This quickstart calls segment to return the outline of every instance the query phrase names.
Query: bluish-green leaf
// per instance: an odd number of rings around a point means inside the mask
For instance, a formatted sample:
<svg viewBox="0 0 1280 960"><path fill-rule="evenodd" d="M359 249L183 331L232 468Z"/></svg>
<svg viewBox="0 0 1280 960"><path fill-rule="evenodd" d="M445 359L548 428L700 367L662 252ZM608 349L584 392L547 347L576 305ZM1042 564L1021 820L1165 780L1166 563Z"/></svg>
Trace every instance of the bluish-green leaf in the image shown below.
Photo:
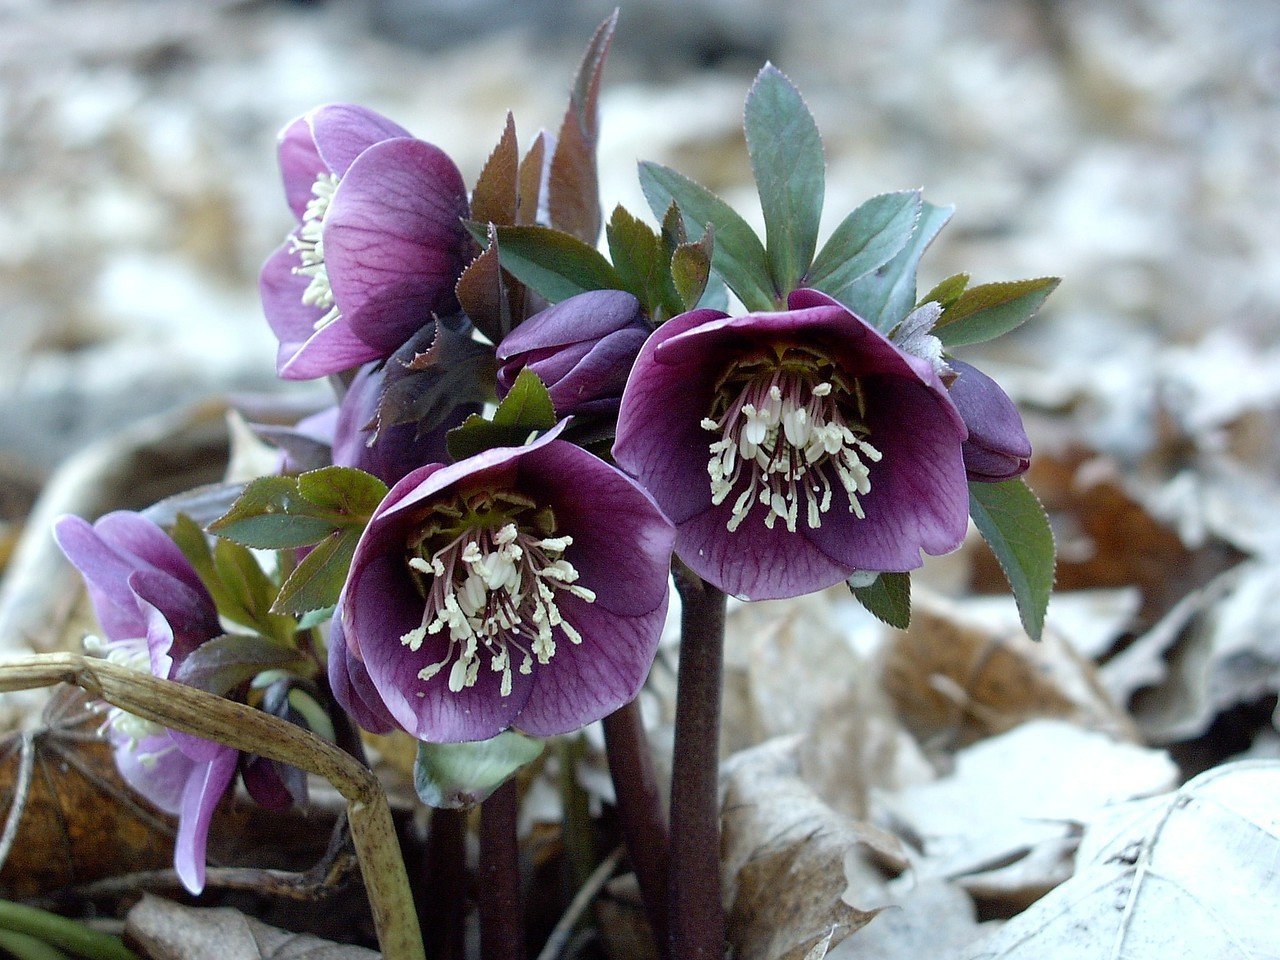
<svg viewBox="0 0 1280 960"><path fill-rule="evenodd" d="M875 581L866 586L854 586L850 582L850 588L857 600L871 613L885 623L899 629L906 629L910 623L911 603L910 595L911 585L909 573L891 572L880 574Z"/></svg>
<svg viewBox="0 0 1280 960"><path fill-rule="evenodd" d="M1055 550L1053 535L1043 505L1022 479L1017 479L996 483L969 482L970 513L978 530L992 549L1010 584L1024 628L1029 636L1038 640L1042 632L1046 610L1054 580Z"/></svg>
<svg viewBox="0 0 1280 960"><path fill-rule="evenodd" d="M460 460L491 448L523 445L532 433L544 431L554 427L557 421L553 403L546 387L534 372L526 368L520 372L507 395L499 405L490 421L475 413L447 435L446 442L451 458Z"/></svg>
<svg viewBox="0 0 1280 960"><path fill-rule="evenodd" d="M797 287L813 259L823 204L825 184L825 161L821 138L815 122L798 89L773 64L765 64L747 95L744 113L744 131L765 222L767 255L775 292L782 297Z"/></svg>
<svg viewBox="0 0 1280 960"><path fill-rule="evenodd" d="M671 307L664 282L669 260L661 238L653 229L619 205L614 210L606 227L606 235L613 266L625 289L638 299L647 313L652 317L661 307Z"/></svg>
<svg viewBox="0 0 1280 960"><path fill-rule="evenodd" d="M682 243L673 252L670 262L670 271L673 284L680 299L680 310L693 310L707 290L714 247L714 227L709 227L701 239L695 243Z"/></svg>
<svg viewBox="0 0 1280 960"><path fill-rule="evenodd" d="M524 225L520 226L496 226L500 264L522 283L536 291L550 302L556 303L583 292L599 289L624 289L623 281L607 260L597 249L578 238L567 233L544 226ZM487 243L488 225L471 222L466 225L478 242Z"/></svg>
<svg viewBox="0 0 1280 960"><path fill-rule="evenodd" d="M919 191L903 191L874 197L864 202L841 222L817 256L805 279L807 285L834 295L857 280L884 265L902 250L911 238L921 214L922 202Z"/></svg>
<svg viewBox="0 0 1280 960"><path fill-rule="evenodd" d="M887 263L832 295L850 308L853 312L884 332L892 330L914 307L916 300L916 281L918 265L922 255L954 212L953 206L940 207L926 202L922 203L921 215L907 245Z"/></svg>
<svg viewBox="0 0 1280 960"><path fill-rule="evenodd" d="M296 477L271 476L258 478L250 483L228 512L210 524L209 530L221 537L233 540L246 546L262 549L288 549L313 544L327 536L335 527L332 512L308 500L300 494Z"/></svg>
<svg viewBox="0 0 1280 960"><path fill-rule="evenodd" d="M704 187L670 168L647 161L639 165L640 185L656 217L664 217L673 201L678 205L690 241L701 239L708 224L715 230L715 240L712 267L749 310L774 310L778 301L764 247L750 226L720 198Z"/></svg>
<svg viewBox="0 0 1280 960"><path fill-rule="evenodd" d="M945 346L951 347L987 341L1014 329L1034 316L1061 280L1055 276L1027 280L985 284L965 290L944 312L933 330Z"/></svg>
<svg viewBox="0 0 1280 960"><path fill-rule="evenodd" d="M941 281L933 288L919 298L918 306L930 302L937 302L944 310L952 305L964 292L970 279L970 274L962 272L951 276Z"/></svg>
<svg viewBox="0 0 1280 960"><path fill-rule="evenodd" d="M506 731L487 741L456 743L419 743L414 769L415 789L423 803L435 808L460 809L480 804L521 767L537 758L543 750L543 742L513 731Z"/></svg>
<svg viewBox="0 0 1280 960"><path fill-rule="evenodd" d="M336 604L347 575L354 552L362 531L358 528L343 528L335 531L315 546L297 566L282 586L272 608L272 612L302 615L310 611L328 608Z"/></svg>

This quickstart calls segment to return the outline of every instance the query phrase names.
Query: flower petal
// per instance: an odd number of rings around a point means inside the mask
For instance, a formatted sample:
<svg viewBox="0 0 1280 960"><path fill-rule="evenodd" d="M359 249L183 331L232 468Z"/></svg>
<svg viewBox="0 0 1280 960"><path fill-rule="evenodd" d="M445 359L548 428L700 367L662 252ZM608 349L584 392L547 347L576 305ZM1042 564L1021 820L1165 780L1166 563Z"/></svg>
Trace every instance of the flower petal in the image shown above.
<svg viewBox="0 0 1280 960"><path fill-rule="evenodd" d="M353 333L386 355L398 348L435 313L449 312L455 304L454 287L463 267L468 240L461 222L468 212L465 187L459 171L447 155L433 145L414 139L393 139L371 146L353 162L334 194L322 227L327 272L336 302Z"/></svg>
<svg viewBox="0 0 1280 960"><path fill-rule="evenodd" d="M177 814L181 808L182 797L195 762L175 747L166 732L143 738L136 742L116 735L112 732L115 763L122 777L131 788L166 813Z"/></svg>
<svg viewBox="0 0 1280 960"><path fill-rule="evenodd" d="M396 728L395 720L387 711L369 677L367 669L362 662L351 655L344 638L340 613L333 618L330 634L328 658L328 679L334 697L342 708L354 718L361 728L376 733L386 733Z"/></svg>
<svg viewBox="0 0 1280 960"><path fill-rule="evenodd" d="M101 538L92 525L80 517L69 515L58 518L54 525L54 537L62 551L84 578L97 617L109 639L117 640L145 636L146 617L139 611L133 594L128 585L128 578L137 568L132 560Z"/></svg>
<svg viewBox="0 0 1280 960"><path fill-rule="evenodd" d="M294 120L281 131L278 138L277 153L287 202L298 220L302 220L308 203L312 196L312 189L315 181L329 170L317 151L307 119L304 115Z"/></svg>
<svg viewBox="0 0 1280 960"><path fill-rule="evenodd" d="M146 636L151 659L151 671L156 677L171 678L187 656L204 642L223 633L212 597L202 588L199 593L166 574L144 569L131 574L127 583L137 599L138 608L146 620Z"/></svg>
<svg viewBox="0 0 1280 960"><path fill-rule="evenodd" d="M497 348L497 360L505 361L521 353L598 339L633 324L640 313L640 303L632 294L617 290L596 290L575 295L528 318L507 336Z"/></svg>
<svg viewBox="0 0 1280 960"><path fill-rule="evenodd" d="M970 480L996 482L1013 478L1026 471L1029 466L1032 449L1020 416L1013 402L995 381L968 363L952 359L951 365L957 375L950 387L950 396L968 427L969 437L964 448L964 458Z"/></svg>
<svg viewBox="0 0 1280 960"><path fill-rule="evenodd" d="M239 752L224 746L220 753L207 763L194 765L182 796L174 860L175 870L184 888L195 896L203 890L205 880L206 849L208 830L215 808L234 778Z"/></svg>
<svg viewBox="0 0 1280 960"><path fill-rule="evenodd" d="M375 144L393 138L406 138L411 136L404 128L374 111L358 105L339 103L314 108L306 116L317 152L331 172L340 177L345 176L349 168L359 155Z"/></svg>

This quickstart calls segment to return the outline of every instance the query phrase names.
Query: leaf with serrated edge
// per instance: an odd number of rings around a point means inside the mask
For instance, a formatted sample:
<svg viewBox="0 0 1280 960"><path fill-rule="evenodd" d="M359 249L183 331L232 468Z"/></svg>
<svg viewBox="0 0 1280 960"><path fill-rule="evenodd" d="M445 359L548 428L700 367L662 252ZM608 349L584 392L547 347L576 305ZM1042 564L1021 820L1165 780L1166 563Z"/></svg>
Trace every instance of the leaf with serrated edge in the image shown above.
<svg viewBox="0 0 1280 960"><path fill-rule="evenodd" d="M294 628L292 619L270 613L277 591L276 585L266 576L250 549L230 540L220 539L214 545L212 560L217 578L225 593L227 606L218 605L219 612L233 622L252 628L267 636L285 641L292 635Z"/></svg>
<svg viewBox="0 0 1280 960"><path fill-rule="evenodd" d="M663 275L665 265L664 246L662 240L654 230L618 204L614 210L606 227L606 235L613 266L627 291L635 296L651 316L664 300Z"/></svg>
<svg viewBox="0 0 1280 960"><path fill-rule="evenodd" d="M970 514L977 528L994 553L1010 584L1024 628L1032 639L1040 639L1054 578L1055 558L1054 538L1043 505L1022 479L1017 479L996 483L969 482Z"/></svg>
<svg viewBox="0 0 1280 960"><path fill-rule="evenodd" d="M537 223L543 181L547 136L546 131L539 131L525 156L521 161L518 172L518 185L517 224L530 225Z"/></svg>
<svg viewBox="0 0 1280 960"><path fill-rule="evenodd" d="M945 309L951 306L963 293L970 279L970 275L966 273L958 273L943 280L919 299L917 306L932 302L938 303Z"/></svg>
<svg viewBox="0 0 1280 960"><path fill-rule="evenodd" d="M497 250L493 243L496 239L496 230L490 225L491 245L466 267L457 281L455 292L461 307L476 327L492 344L497 345L513 327L511 297L506 272L501 269Z"/></svg>
<svg viewBox="0 0 1280 960"><path fill-rule="evenodd" d="M296 616L335 605L345 581L356 546L362 531L354 527L333 532L322 541L302 560L282 586L271 611L275 613L288 613Z"/></svg>
<svg viewBox="0 0 1280 960"><path fill-rule="evenodd" d="M331 466L301 474L298 478L299 491L307 499L346 518L348 524L364 525L385 496L388 491L387 485L377 477L353 467Z"/></svg>
<svg viewBox="0 0 1280 960"><path fill-rule="evenodd" d="M473 190L470 204L472 218L480 222L489 222L499 224L515 224L517 215L519 154L513 114L508 110L504 131L498 143L490 155L477 180Z"/></svg>
<svg viewBox="0 0 1280 960"><path fill-rule="evenodd" d="M1012 330L1033 317L1060 282L1055 276L1027 280L985 284L965 290L943 314L934 328L935 334L948 348L987 341Z"/></svg>
<svg viewBox="0 0 1280 960"><path fill-rule="evenodd" d="M919 190L884 194L865 201L841 222L817 256L805 279L805 284L827 292L838 291L885 264L901 251L910 239L921 214L922 204Z"/></svg>
<svg viewBox="0 0 1280 960"><path fill-rule="evenodd" d="M575 78L568 106L552 156L548 186L548 209L551 225L594 245L600 233L601 219L596 153L598 134L598 96L604 64L616 28L618 13L616 9L599 27L588 46Z"/></svg>
<svg viewBox="0 0 1280 960"><path fill-rule="evenodd" d="M673 201L678 205L689 239L695 241L702 238L707 223L714 227L716 240L711 267L738 296L748 310L774 310L779 303L764 247L751 227L719 197L696 182L667 167L646 161L639 164L641 188L655 216L664 216Z"/></svg>
<svg viewBox="0 0 1280 960"><path fill-rule="evenodd" d="M714 228L709 225L703 236L697 243L683 243L678 246L671 257L670 274L684 310L693 310L706 291L710 277L710 268L714 247Z"/></svg>
<svg viewBox="0 0 1280 960"><path fill-rule="evenodd" d="M609 262L598 250L569 234L551 228L534 225L497 227L499 259L503 267L519 280L554 304L588 290L623 288L622 280ZM469 222L467 226L473 235L484 236L488 228Z"/></svg>
<svg viewBox="0 0 1280 960"><path fill-rule="evenodd" d="M855 597L867 610L884 623L899 629L905 629L910 625L911 607L911 582L909 573L890 572L881 574L872 584L864 587L850 587Z"/></svg>
<svg viewBox="0 0 1280 960"><path fill-rule="evenodd" d="M832 294L859 316L884 332L892 330L913 308L916 298L916 281L918 264L924 252L953 214L954 206L940 207L926 202L922 202L922 211L911 239L905 247L886 264L844 288L839 294Z"/></svg>
<svg viewBox="0 0 1280 960"><path fill-rule="evenodd" d="M262 549L287 549L310 545L324 538L337 526L331 513L303 497L299 491L296 477L262 477L251 482L229 511L209 526L210 532L250 547Z"/></svg>
<svg viewBox="0 0 1280 960"><path fill-rule="evenodd" d="M487 741L439 744L419 742L414 767L414 785L419 798L428 806L445 809L462 809L481 803L521 767L535 760L543 752L544 742L513 731L506 731Z"/></svg>
<svg viewBox="0 0 1280 960"><path fill-rule="evenodd" d="M489 448L522 445L531 433L549 430L557 421L553 403L546 387L533 371L524 368L518 375L511 389L495 411L491 421L474 414L447 435L447 446L451 457L459 461Z"/></svg>
<svg viewBox="0 0 1280 960"><path fill-rule="evenodd" d="M765 222L767 254L775 290L782 296L794 290L812 262L821 215L825 186L825 159L819 130L798 89L773 64L766 64L757 76L747 96L744 114L744 131Z"/></svg>

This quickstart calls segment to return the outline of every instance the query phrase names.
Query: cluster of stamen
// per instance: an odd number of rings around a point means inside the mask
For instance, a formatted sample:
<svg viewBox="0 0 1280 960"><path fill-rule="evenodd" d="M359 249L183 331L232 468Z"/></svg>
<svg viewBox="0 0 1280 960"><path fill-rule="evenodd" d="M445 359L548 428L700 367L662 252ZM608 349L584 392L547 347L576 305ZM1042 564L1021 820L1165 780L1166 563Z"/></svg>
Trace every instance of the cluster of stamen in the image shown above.
<svg viewBox="0 0 1280 960"><path fill-rule="evenodd" d="M825 359L805 351L787 349L778 356L741 364L723 377L710 416L701 421L702 428L721 437L710 445L709 471L713 504L719 505L737 491L727 529L735 532L757 503L765 508L764 524L771 530L779 519L795 533L804 500L807 526L817 529L832 505L834 478L847 494L849 511L861 519L865 516L859 498L871 492L869 466L883 455L866 440L864 400L856 380L851 386Z"/></svg>
<svg viewBox="0 0 1280 960"><path fill-rule="evenodd" d="M563 593L590 603L595 601L594 592L576 583L580 574L562 555L572 542L571 536L551 537L529 532L508 518L504 522L465 528L444 546L429 555L410 555L407 564L418 580L426 601L421 624L401 637L401 642L416 653L429 636L447 634L449 645L444 657L418 671L419 679L429 681L451 663L447 688L456 693L476 684L483 660L487 659L490 671L502 673L500 692L505 697L512 692L514 662L522 676L532 673L534 661L546 665L556 653L556 629L574 645L582 642L581 634L564 618L557 603Z"/></svg>
<svg viewBox="0 0 1280 960"><path fill-rule="evenodd" d="M304 291L301 299L304 304L325 311L313 326L317 330L322 329L338 319L340 312L335 303L325 264L322 234L323 222L340 179L336 175L325 173L318 177L312 187L312 196L305 209L300 227L290 238L292 252L299 253L300 265L293 268L293 273L310 278L310 282Z"/></svg>
<svg viewBox="0 0 1280 960"><path fill-rule="evenodd" d="M139 744L145 739L163 734L164 728L153 722L106 703L98 702L94 707L106 713L106 719L98 732L105 735L109 729L119 746L121 741L133 752L137 753L139 762L148 767L154 766L161 756L173 748L169 745L159 751L144 753L138 752ZM94 635L84 637L84 647L87 652L105 658L108 662L149 674L151 670L149 648L145 638L131 638L114 641L108 641Z"/></svg>

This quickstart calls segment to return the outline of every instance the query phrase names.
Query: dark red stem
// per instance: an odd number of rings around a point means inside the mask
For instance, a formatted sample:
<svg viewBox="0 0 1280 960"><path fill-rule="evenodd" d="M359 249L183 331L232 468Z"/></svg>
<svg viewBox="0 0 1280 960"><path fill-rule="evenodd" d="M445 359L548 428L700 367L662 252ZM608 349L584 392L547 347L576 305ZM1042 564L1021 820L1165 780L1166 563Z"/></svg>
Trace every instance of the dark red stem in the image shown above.
<svg viewBox="0 0 1280 960"><path fill-rule="evenodd" d="M466 818L463 810L434 809L431 816L424 866L425 881L419 900L418 909L427 956L433 960L465 960L466 889L467 877L465 856Z"/></svg>
<svg viewBox="0 0 1280 960"><path fill-rule="evenodd" d="M518 784L514 778L507 781L482 803L480 811L480 857L478 873L478 899L480 926L481 952L485 960L525 960L525 948L520 883L517 825L519 801Z"/></svg>

